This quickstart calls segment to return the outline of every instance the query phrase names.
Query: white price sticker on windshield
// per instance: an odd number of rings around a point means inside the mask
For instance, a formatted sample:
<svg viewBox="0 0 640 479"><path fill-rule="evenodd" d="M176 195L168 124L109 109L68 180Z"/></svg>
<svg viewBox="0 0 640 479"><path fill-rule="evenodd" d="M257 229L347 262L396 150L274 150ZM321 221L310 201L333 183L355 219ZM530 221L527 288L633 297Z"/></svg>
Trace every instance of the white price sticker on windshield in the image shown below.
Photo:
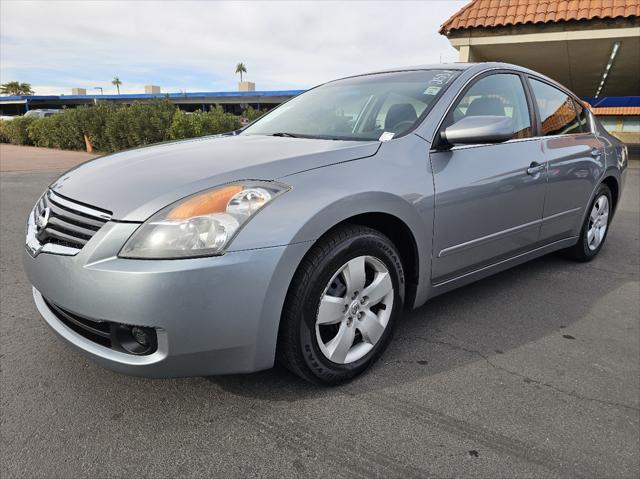
<svg viewBox="0 0 640 479"><path fill-rule="evenodd" d="M441 89L441 87L437 86L429 86L424 92L425 95L430 95L432 96L437 94Z"/></svg>
<svg viewBox="0 0 640 479"><path fill-rule="evenodd" d="M381 142L385 142L391 140L394 136L395 134L392 132L385 132L379 137L379 141Z"/></svg>

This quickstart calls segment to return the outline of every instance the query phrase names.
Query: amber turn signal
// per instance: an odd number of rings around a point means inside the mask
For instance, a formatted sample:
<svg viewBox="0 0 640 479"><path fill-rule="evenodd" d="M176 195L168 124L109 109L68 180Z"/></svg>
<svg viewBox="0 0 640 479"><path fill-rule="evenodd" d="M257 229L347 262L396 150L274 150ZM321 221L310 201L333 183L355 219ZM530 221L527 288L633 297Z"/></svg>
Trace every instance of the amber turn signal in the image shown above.
<svg viewBox="0 0 640 479"><path fill-rule="evenodd" d="M244 188L239 185L232 185L206 192L195 196L179 204L167 214L167 219L176 220L181 220L208 214L224 212L230 199Z"/></svg>

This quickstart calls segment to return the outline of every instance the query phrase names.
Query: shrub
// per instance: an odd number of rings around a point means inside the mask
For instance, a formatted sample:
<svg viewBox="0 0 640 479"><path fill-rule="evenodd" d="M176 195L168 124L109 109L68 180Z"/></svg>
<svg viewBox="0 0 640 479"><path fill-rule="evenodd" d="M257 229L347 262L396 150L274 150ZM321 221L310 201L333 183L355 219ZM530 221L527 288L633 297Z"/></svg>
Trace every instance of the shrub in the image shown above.
<svg viewBox="0 0 640 479"><path fill-rule="evenodd" d="M0 119L0 143L9 143L9 139L6 135L5 129L8 122Z"/></svg>
<svg viewBox="0 0 640 479"><path fill-rule="evenodd" d="M90 107L80 107L75 110L75 114L83 136L86 134L90 140L91 143L96 150L105 152L114 151L110 146L110 144L104 133L107 120L109 116L116 107L104 104Z"/></svg>
<svg viewBox="0 0 640 479"><path fill-rule="evenodd" d="M92 144L97 150L109 152L165 141L170 138L169 131L176 108L168 99L149 103L138 103L128 106L101 105L76 109L79 116L78 120L83 134L87 134Z"/></svg>
<svg viewBox="0 0 640 479"><path fill-rule="evenodd" d="M176 108L171 102L165 100L157 103L140 103L134 104L127 108L125 117L127 134L127 139L129 143L128 147L138 146L161 142L169 139L169 131Z"/></svg>
<svg viewBox="0 0 640 479"><path fill-rule="evenodd" d="M10 121L4 122L3 133L9 143L20 145L31 145L32 143L28 133L28 128L35 118L29 117L18 117Z"/></svg>
<svg viewBox="0 0 640 479"><path fill-rule="evenodd" d="M267 109L263 110L255 109L253 107L249 106L248 108L243 111L243 116L245 117L251 122L255 120L263 115L268 111Z"/></svg>
<svg viewBox="0 0 640 479"><path fill-rule="evenodd" d="M126 107L114 107L105 118L104 129L100 134L101 138L100 141L104 146L104 151L111 152L126 149L132 146L129 140L129 135L127 130L128 126L128 117Z"/></svg>
<svg viewBox="0 0 640 479"><path fill-rule="evenodd" d="M239 117L229 113L225 113L219 105L206 112L198 111L192 113L188 113L178 110L175 111L170 131L170 138L176 140L217 134L229 132L240 128L240 122Z"/></svg>
<svg viewBox="0 0 640 479"><path fill-rule="evenodd" d="M200 111L190 115L180 110L176 110L173 117L169 133L172 139L182 139L196 137L196 130L195 123L197 122L194 116L200 113Z"/></svg>
<svg viewBox="0 0 640 479"><path fill-rule="evenodd" d="M85 148L84 136L87 135L95 150L105 152L112 152L169 140L189 138L232 131L240 127L239 117L224 112L222 108L217 106L206 112L197 112L190 114L180 111L168 99L147 103L138 103L128 106L105 104L68 109L47 118L21 117L0 124L0 139L14 144L80 150Z"/></svg>
<svg viewBox="0 0 640 479"><path fill-rule="evenodd" d="M55 147L47 130L50 123L48 118L34 118L31 122L27 129L27 133L31 143L35 146L51 148ZM14 119L13 121L18 121L18 119Z"/></svg>
<svg viewBox="0 0 640 479"><path fill-rule="evenodd" d="M85 146L82 128L78 118L77 110L67 110L67 111L45 118L34 118L28 128L28 132L30 140L33 145L41 147L54 148L77 150L83 149Z"/></svg>

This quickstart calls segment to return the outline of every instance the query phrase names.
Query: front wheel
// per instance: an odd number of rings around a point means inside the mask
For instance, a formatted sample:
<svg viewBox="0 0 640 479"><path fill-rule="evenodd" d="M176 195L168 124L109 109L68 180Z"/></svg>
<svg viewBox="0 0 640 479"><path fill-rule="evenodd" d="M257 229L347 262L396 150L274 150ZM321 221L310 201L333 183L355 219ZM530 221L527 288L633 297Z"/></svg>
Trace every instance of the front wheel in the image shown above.
<svg viewBox="0 0 640 479"><path fill-rule="evenodd" d="M612 212L612 198L610 188L605 184L601 184L596 193L582 227L580 237L576 245L566 250L570 258L577 261L586 262L591 260L598 254L604 243L607 234Z"/></svg>
<svg viewBox="0 0 640 479"><path fill-rule="evenodd" d="M404 292L404 277L400 256L392 242L378 231L358 225L348 225L339 228L320 240L305 257L294 277L285 304L279 333L278 360L289 369L306 380L320 384L338 384L359 375L380 356L391 339L394 324L403 308Z"/></svg>

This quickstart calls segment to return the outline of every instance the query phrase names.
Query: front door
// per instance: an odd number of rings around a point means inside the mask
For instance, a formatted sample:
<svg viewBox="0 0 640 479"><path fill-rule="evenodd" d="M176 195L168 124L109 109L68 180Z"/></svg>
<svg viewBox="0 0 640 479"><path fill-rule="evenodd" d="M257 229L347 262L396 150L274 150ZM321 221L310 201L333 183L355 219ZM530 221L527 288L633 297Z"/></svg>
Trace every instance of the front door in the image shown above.
<svg viewBox="0 0 640 479"><path fill-rule="evenodd" d="M498 115L511 117L514 125L514 138L506 143L457 146L447 150L431 152L431 161L435 190L435 207L432 282L436 284L471 272L535 247L541 226L547 178L546 166L540 140L533 137L532 117L520 74L496 73L481 78L471 85L445 119L443 128L466 116Z"/></svg>

